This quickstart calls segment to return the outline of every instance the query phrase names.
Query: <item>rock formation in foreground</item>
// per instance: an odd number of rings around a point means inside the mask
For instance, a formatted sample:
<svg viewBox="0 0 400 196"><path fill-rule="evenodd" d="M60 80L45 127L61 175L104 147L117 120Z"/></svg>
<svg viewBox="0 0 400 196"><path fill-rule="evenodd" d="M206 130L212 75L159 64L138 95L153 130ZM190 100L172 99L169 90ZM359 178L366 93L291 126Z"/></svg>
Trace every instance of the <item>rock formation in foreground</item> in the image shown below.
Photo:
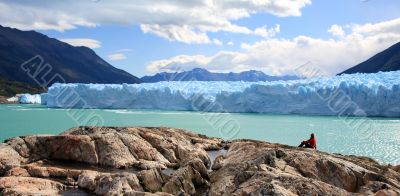
<svg viewBox="0 0 400 196"><path fill-rule="evenodd" d="M352 156L335 155L311 150L251 140L238 140L227 142L217 138L211 138L177 129L149 127L81 127L74 128L56 136L47 135L18 137L7 140L0 147L0 195L48 195L67 194L81 195L89 194L106 195L299 195L400 195L400 167L383 166L368 158Z"/></svg>

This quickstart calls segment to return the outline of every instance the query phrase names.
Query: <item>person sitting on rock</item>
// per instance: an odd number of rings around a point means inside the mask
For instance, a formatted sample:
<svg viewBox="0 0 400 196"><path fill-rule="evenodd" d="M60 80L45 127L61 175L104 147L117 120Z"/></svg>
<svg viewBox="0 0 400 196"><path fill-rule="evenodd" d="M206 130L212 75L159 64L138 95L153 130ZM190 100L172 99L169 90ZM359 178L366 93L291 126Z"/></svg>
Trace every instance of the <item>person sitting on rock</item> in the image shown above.
<svg viewBox="0 0 400 196"><path fill-rule="evenodd" d="M303 141L301 143L298 147L312 148L316 150L317 148L317 144L316 139L313 132L312 134L311 132L311 136L309 140Z"/></svg>

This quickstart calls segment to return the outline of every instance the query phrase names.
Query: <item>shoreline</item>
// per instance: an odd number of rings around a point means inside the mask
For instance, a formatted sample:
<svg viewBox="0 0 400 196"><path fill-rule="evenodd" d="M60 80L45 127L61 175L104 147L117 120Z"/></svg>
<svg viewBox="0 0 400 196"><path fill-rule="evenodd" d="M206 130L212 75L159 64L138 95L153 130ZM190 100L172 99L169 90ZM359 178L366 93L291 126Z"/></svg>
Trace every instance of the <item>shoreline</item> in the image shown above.
<svg viewBox="0 0 400 196"><path fill-rule="evenodd" d="M0 105L29 105L40 106L44 108L51 109L59 109L72 110L70 109L79 110L109 110L113 111L128 110L150 111L173 112L194 112L214 114L233 114L254 115L258 115L281 116L296 116L303 117L301 116L308 117L338 117L338 115L333 115L313 114L309 114L287 113L270 113L248 112L215 112L211 111L207 112L198 110L174 110L166 109L132 108L77 108L55 107L49 107L45 105L37 103L29 103L9 102L7 103L1 102L1 95L0 97ZM389 119L400 120L400 116L396 117L378 116L364 116L348 115L347 118L358 118L381 119ZM9 98L13 98L11 97L3 97L5 100Z"/></svg>
<svg viewBox="0 0 400 196"><path fill-rule="evenodd" d="M19 104L19 102L17 101L8 101L8 99L14 98L12 97L0 96L0 104Z"/></svg>
<svg viewBox="0 0 400 196"><path fill-rule="evenodd" d="M0 189L7 193L63 194L66 190L99 194L111 193L118 194L137 194L145 192L157 192L162 195L186 194L190 195L201 194L224 195L257 193L284 194L329 194L350 195L354 193L365 194L400 194L400 166L381 165L369 158L334 154L254 140L239 140L225 141L219 138L213 138L179 129L160 127L76 127L54 136L37 135L11 138L0 145Z"/></svg>

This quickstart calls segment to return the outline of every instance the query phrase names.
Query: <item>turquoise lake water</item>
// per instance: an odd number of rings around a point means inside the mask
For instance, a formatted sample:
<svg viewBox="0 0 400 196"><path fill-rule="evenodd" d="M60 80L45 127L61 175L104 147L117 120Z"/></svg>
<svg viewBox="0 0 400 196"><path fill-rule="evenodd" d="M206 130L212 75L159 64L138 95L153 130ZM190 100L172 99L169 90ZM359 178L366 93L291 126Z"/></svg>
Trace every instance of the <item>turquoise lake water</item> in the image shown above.
<svg viewBox="0 0 400 196"><path fill-rule="evenodd" d="M318 142L318 150L329 152L367 156L375 159L382 163L400 164L400 118L351 118L319 116L279 115L228 113L210 113L179 111L133 110L72 109L52 109L37 105L0 105L0 137L2 141L8 138L22 135L43 134L58 134L72 127L83 125L128 126L160 126L182 128L210 136L221 137L227 139L243 138L254 139L297 146L303 140L308 139L310 132L315 132Z"/></svg>

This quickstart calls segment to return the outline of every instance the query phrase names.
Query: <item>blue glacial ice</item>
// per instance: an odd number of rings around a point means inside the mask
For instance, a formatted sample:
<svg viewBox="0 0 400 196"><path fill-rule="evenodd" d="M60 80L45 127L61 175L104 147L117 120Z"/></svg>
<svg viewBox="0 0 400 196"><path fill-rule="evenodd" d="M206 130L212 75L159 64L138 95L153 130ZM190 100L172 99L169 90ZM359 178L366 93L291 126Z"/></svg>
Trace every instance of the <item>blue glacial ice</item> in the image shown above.
<svg viewBox="0 0 400 196"><path fill-rule="evenodd" d="M400 117L400 71L393 72L382 72L374 74L355 74L289 81L257 82L202 82L198 81L180 82L168 82L133 84L55 84L51 86L46 94L42 94L42 104L52 107L71 108L116 108L178 110L188 110L214 112L242 112L288 114L333 115L370 116Z"/></svg>
<svg viewBox="0 0 400 196"><path fill-rule="evenodd" d="M19 97L19 103L26 104L41 104L41 95L35 94L36 95L26 94L22 94L18 95Z"/></svg>

